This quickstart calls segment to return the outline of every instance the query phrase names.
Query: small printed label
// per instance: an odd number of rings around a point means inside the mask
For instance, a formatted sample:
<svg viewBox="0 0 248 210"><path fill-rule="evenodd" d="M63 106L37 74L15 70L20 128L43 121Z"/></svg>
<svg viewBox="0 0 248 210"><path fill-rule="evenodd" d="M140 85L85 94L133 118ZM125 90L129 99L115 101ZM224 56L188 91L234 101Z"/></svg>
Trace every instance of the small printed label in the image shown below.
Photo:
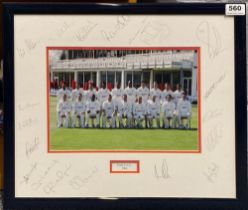
<svg viewBox="0 0 248 210"><path fill-rule="evenodd" d="M140 171L139 161L135 160L111 160L110 163L110 173L139 173Z"/></svg>
<svg viewBox="0 0 248 210"><path fill-rule="evenodd" d="M226 4L225 7L225 14L227 15L234 16L239 15L237 16L241 15L245 15L246 13L246 5L244 4Z"/></svg>

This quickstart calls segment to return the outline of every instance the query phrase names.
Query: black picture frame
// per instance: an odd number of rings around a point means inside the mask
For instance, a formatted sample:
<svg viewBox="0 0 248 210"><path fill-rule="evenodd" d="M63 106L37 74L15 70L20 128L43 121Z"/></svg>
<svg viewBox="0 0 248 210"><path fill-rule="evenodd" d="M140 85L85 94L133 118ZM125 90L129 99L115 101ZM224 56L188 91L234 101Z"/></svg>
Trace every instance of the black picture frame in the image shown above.
<svg viewBox="0 0 248 210"><path fill-rule="evenodd" d="M14 107L15 103L14 96L14 29L14 15L19 14L54 14L138 14L143 14L147 15L156 14L169 14L192 15L204 14L207 15L225 15L225 4L201 3L141 4L91 4L69 3L40 3L36 4L24 3L4 3L4 16L3 18L4 32L4 112L5 116L4 123L4 209L11 209L73 209L71 208L96 210L113 209L123 210L140 209L144 210L153 209L220 209L237 209L247 209L247 130L246 73L246 20L245 16L235 16L235 80L235 108L236 164L236 179L237 199L215 199L185 198L121 198L114 200L109 200L94 198L48 198L15 198L15 141L14 128L15 116Z"/></svg>

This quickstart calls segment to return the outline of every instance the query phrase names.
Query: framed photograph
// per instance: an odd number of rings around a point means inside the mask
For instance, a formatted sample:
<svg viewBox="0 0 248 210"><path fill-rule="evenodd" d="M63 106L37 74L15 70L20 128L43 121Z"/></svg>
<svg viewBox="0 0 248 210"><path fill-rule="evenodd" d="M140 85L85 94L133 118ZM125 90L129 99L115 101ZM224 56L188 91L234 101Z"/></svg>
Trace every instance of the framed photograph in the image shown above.
<svg viewBox="0 0 248 210"><path fill-rule="evenodd" d="M245 4L74 4L70 3L56 4L25 4L4 4L4 101L5 167L4 204L5 208L36 208L66 209L70 208L93 209L201 209L245 209L247 196L247 171L246 164L247 132L245 12Z"/></svg>

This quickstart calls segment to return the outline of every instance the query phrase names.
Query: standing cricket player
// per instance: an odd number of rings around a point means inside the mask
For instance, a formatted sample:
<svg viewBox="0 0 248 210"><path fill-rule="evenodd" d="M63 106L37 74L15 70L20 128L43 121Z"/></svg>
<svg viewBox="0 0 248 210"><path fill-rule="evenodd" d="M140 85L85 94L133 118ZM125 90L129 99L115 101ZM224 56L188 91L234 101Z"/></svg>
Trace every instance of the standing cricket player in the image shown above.
<svg viewBox="0 0 248 210"><path fill-rule="evenodd" d="M83 90L78 83L77 88L73 89L71 93L71 100L72 102L76 102L77 98L78 99L80 93L82 96L82 100L84 96L84 91Z"/></svg>
<svg viewBox="0 0 248 210"><path fill-rule="evenodd" d="M70 92L66 87L65 83L62 83L61 86L62 87L58 90L57 95L57 100L59 101L63 99L64 95L68 96L67 97L67 100L69 100L70 96Z"/></svg>
<svg viewBox="0 0 248 210"><path fill-rule="evenodd" d="M94 93L91 97L91 100L87 102L86 107L86 123L85 127L88 128L89 126L89 121L91 118L92 122L92 127L96 127L99 128L100 114L100 106L98 102L97 103L95 95ZM94 123L94 119L96 120L95 125Z"/></svg>
<svg viewBox="0 0 248 210"><path fill-rule="evenodd" d="M149 98L150 94L150 90L146 87L145 81L142 81L141 84L141 86L137 89L136 94L137 92L137 97L140 97L141 95L142 99L142 104L143 102L146 106L148 103ZM145 117L145 126L146 128L148 127L147 123L148 125L147 118L147 114Z"/></svg>
<svg viewBox="0 0 248 210"><path fill-rule="evenodd" d="M89 81L88 84L89 84L88 89L85 93L85 97L87 102L91 101L93 95L95 95L95 99L96 97L96 91L93 86L93 82L91 81Z"/></svg>
<svg viewBox="0 0 248 210"><path fill-rule="evenodd" d="M102 105L104 101L105 102L108 98L110 93L109 92L107 88L106 89L106 85L105 82L103 82L101 83L101 87L98 91L97 94L97 98L101 106L102 109Z"/></svg>
<svg viewBox="0 0 248 210"><path fill-rule="evenodd" d="M151 98L153 99L149 101L147 105L147 118L149 123L147 124L149 124L149 128L153 128L154 127L153 125L153 121L155 118L156 122L156 127L159 128L160 128L160 103L156 101L156 97L155 95Z"/></svg>
<svg viewBox="0 0 248 210"><path fill-rule="evenodd" d="M187 98L187 93L185 92L182 93L182 98L178 103L177 109L178 113L179 127L180 128L189 128L190 124L191 114L192 108L191 104ZM185 125L184 126L183 120L185 120L187 121Z"/></svg>
<svg viewBox="0 0 248 210"><path fill-rule="evenodd" d="M146 112L146 107L142 102L142 97L139 97L138 100L138 102L134 104L133 110L135 122L136 127L139 128L143 128L143 125L142 125L145 118Z"/></svg>
<svg viewBox="0 0 248 210"><path fill-rule="evenodd" d="M132 84L130 80L128 83L128 87L125 88L124 92L127 96L127 98L128 102L133 103L135 103L137 92L136 94L136 89L132 87Z"/></svg>
<svg viewBox="0 0 248 210"><path fill-rule="evenodd" d="M81 93L80 93L77 100L74 104L73 109L73 116L72 127L74 128L78 119L79 123L79 126L82 128L84 128L85 124L84 125L85 119L86 104L83 101L83 97Z"/></svg>
<svg viewBox="0 0 248 210"><path fill-rule="evenodd" d="M112 96L113 95L109 94L108 98L109 99L104 102L103 101L102 111L103 115L102 120L102 127L105 128L106 128L106 121L108 121L111 128L115 128L115 124L116 112L114 102L112 100Z"/></svg>
<svg viewBox="0 0 248 210"><path fill-rule="evenodd" d="M164 128L175 128L175 114L176 108L175 104L172 100L172 96L171 94L167 95L166 100L166 101L163 102L162 106L163 118L163 122Z"/></svg>
<svg viewBox="0 0 248 210"><path fill-rule="evenodd" d="M161 91L158 87L158 85L156 81L154 81L154 85L152 86L155 86L151 89L150 93L150 97L153 98L153 96L156 96L156 102L159 103L160 103L161 97L162 92Z"/></svg>
<svg viewBox="0 0 248 210"><path fill-rule="evenodd" d="M182 97L183 90L182 89L180 85L178 83L176 86L176 89L173 93L174 100L176 107L179 101Z"/></svg>
<svg viewBox="0 0 248 210"><path fill-rule="evenodd" d="M70 114L71 110L71 105L69 101L67 101L67 96L65 93L62 100L58 101L57 106L57 110L58 124L58 128L62 127L63 126L67 128L69 127Z"/></svg>
<svg viewBox="0 0 248 210"><path fill-rule="evenodd" d="M145 81L142 81L141 84L142 85L138 88L136 94L137 92L137 97L140 97L141 95L143 103L146 104L147 104L150 92L150 91L146 86Z"/></svg>
<svg viewBox="0 0 248 210"><path fill-rule="evenodd" d="M121 83L118 82L115 88L113 89L112 90L111 95L112 93L113 100L116 105L119 101L123 100L122 99L123 93L123 90L121 88Z"/></svg>
<svg viewBox="0 0 248 210"><path fill-rule="evenodd" d="M130 101L129 103L127 99L127 94L124 94L123 96L123 100L119 102L116 106L117 108L119 124L120 128L122 128L124 127L123 120L126 119L126 123L125 127L127 128L131 128L132 127L131 125L132 119L133 105Z"/></svg>

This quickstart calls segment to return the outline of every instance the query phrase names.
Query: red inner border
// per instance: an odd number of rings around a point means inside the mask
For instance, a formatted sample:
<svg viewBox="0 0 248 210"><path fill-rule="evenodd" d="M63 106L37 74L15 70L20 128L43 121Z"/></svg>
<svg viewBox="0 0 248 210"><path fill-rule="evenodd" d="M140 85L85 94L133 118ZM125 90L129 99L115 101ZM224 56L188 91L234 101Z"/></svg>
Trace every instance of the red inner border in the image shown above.
<svg viewBox="0 0 248 210"><path fill-rule="evenodd" d="M201 87L200 78L201 78L200 71L201 66L200 59L200 47L61 47L51 46L46 48L46 66L47 88L47 152L50 153L202 153L201 136L201 99L200 95L201 91ZM50 90L49 69L49 50L103 50L101 49L108 50L163 50L197 50L197 59L198 63L197 67L197 82L198 112L198 150L63 150L50 150L50 121L49 117L50 113L50 105L49 94Z"/></svg>
<svg viewBox="0 0 248 210"><path fill-rule="evenodd" d="M137 160L110 160L110 173L140 173L140 162ZM116 171L118 170L113 171L113 166L111 166L115 163L135 163L136 165L136 169L135 171L129 170L131 171Z"/></svg>

